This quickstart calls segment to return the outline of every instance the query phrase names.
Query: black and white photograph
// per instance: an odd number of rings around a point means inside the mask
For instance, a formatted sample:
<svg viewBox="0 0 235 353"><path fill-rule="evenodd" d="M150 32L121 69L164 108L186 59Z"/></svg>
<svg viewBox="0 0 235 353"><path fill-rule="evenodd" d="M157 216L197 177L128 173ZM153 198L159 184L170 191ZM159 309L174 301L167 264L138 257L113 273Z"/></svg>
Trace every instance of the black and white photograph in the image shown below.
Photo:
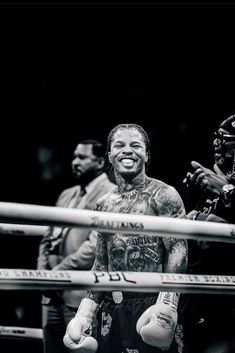
<svg viewBox="0 0 235 353"><path fill-rule="evenodd" d="M0 2L1 39L0 44L1 130L0 147L0 353L11 353L17 350L30 353L235 353L235 100L235 6L229 1L188 2L132 1L127 2L53 1Z"/></svg>

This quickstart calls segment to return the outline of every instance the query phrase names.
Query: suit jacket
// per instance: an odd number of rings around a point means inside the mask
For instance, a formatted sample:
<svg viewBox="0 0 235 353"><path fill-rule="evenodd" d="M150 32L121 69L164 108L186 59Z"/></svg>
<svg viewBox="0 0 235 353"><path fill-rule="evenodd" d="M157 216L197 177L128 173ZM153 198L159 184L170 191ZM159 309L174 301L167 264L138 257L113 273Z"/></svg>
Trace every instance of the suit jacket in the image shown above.
<svg viewBox="0 0 235 353"><path fill-rule="evenodd" d="M67 270L87 270L91 269L95 258L95 254L97 235L96 231L91 231L87 229L77 228L67 228L63 230L63 235L59 245L59 254L51 254L49 250L51 246L51 235L55 227L49 227L40 244L39 251L39 255L37 261L37 268L40 269ZM98 199L116 186L110 181L105 173L103 173L91 182L86 188L87 192L81 199L77 206L73 205L74 197L80 193L80 185L69 188L63 191L60 195L56 203L56 206L61 207L75 207L79 209L84 209L93 210ZM81 300L85 295L87 291L69 290L65 290L63 294L64 303L69 306L77 308ZM48 304L49 300L42 302Z"/></svg>

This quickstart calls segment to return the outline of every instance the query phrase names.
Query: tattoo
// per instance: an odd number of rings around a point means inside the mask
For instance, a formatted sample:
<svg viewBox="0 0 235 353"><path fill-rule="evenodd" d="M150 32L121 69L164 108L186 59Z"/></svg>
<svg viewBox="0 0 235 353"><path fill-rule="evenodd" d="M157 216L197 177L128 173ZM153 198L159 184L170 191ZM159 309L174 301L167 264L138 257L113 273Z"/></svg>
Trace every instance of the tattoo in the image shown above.
<svg viewBox="0 0 235 353"><path fill-rule="evenodd" d="M171 238L166 238L164 241L165 246L168 251L167 263L166 264L165 272L172 273L182 273L186 272L187 267L188 253L188 248L186 240Z"/></svg>
<svg viewBox="0 0 235 353"><path fill-rule="evenodd" d="M165 184L161 189L157 190L156 191L153 197L154 197L154 201L156 205L156 209L157 209L159 213L158 214L159 216L179 218L184 218L186 217L183 202L178 193L172 186L170 186L166 187Z"/></svg>
<svg viewBox="0 0 235 353"><path fill-rule="evenodd" d="M92 268L93 271L108 271L108 259L107 252L106 239L106 235L102 233L98 233L97 237L96 256L94 264ZM87 296L94 301L99 304L101 303L103 296L104 295L100 292L96 291L88 291L88 292Z"/></svg>
<svg viewBox="0 0 235 353"><path fill-rule="evenodd" d="M159 237L155 236L149 236L139 235L137 236L129 234L116 234L111 237L108 243L108 251L110 262L110 269L114 271L135 271L143 272L147 271L156 272L161 272L162 269L163 257L164 256L163 251L162 241Z"/></svg>
<svg viewBox="0 0 235 353"><path fill-rule="evenodd" d="M101 233L98 234L96 257L93 269L99 271L128 271L151 272L163 272L163 268L167 272L186 272L188 250L186 241L180 239L170 238L163 238L156 233L156 235L149 236L138 234L123 234L110 232L105 234ZM180 196L174 188L158 180L147 177L145 182L141 188L129 190L125 192L119 192L117 188L100 199L96 206L96 210L108 212L136 214L143 214L155 216L177 217L186 218L184 206ZM101 302L101 293L93 292L89 292L89 297L99 303Z"/></svg>

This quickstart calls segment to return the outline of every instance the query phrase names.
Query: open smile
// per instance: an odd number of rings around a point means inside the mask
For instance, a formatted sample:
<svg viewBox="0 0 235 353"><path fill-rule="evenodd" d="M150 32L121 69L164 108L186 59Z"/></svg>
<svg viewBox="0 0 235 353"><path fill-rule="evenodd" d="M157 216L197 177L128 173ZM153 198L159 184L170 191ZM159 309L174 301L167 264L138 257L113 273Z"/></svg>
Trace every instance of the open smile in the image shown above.
<svg viewBox="0 0 235 353"><path fill-rule="evenodd" d="M135 163L135 160L132 158L128 158L124 157L126 158L121 158L119 161L121 162L123 166L128 167L133 167Z"/></svg>

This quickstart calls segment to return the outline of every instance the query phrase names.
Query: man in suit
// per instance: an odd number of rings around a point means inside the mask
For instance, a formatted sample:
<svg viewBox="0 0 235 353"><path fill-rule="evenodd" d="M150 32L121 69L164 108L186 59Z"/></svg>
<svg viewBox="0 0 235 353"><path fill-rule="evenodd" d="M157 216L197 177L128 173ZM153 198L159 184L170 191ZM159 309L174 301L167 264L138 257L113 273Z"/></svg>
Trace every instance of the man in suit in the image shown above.
<svg viewBox="0 0 235 353"><path fill-rule="evenodd" d="M63 191L58 198L55 206L82 209L93 209L96 202L99 198L115 187L104 171L105 161L105 148L101 143L95 140L84 140L79 142L74 152L74 156L72 162L72 170L74 177L78 180L78 185L69 188ZM91 269L95 258L96 238L96 232L85 229L61 227L49 227L40 244L37 265L37 269L65 270L87 270ZM86 291L71 290L67 290L62 292L49 292L42 298L42 312L44 340L44 353L63 353L67 352L63 344L63 337L67 325L74 315L81 300L85 295Z"/></svg>

